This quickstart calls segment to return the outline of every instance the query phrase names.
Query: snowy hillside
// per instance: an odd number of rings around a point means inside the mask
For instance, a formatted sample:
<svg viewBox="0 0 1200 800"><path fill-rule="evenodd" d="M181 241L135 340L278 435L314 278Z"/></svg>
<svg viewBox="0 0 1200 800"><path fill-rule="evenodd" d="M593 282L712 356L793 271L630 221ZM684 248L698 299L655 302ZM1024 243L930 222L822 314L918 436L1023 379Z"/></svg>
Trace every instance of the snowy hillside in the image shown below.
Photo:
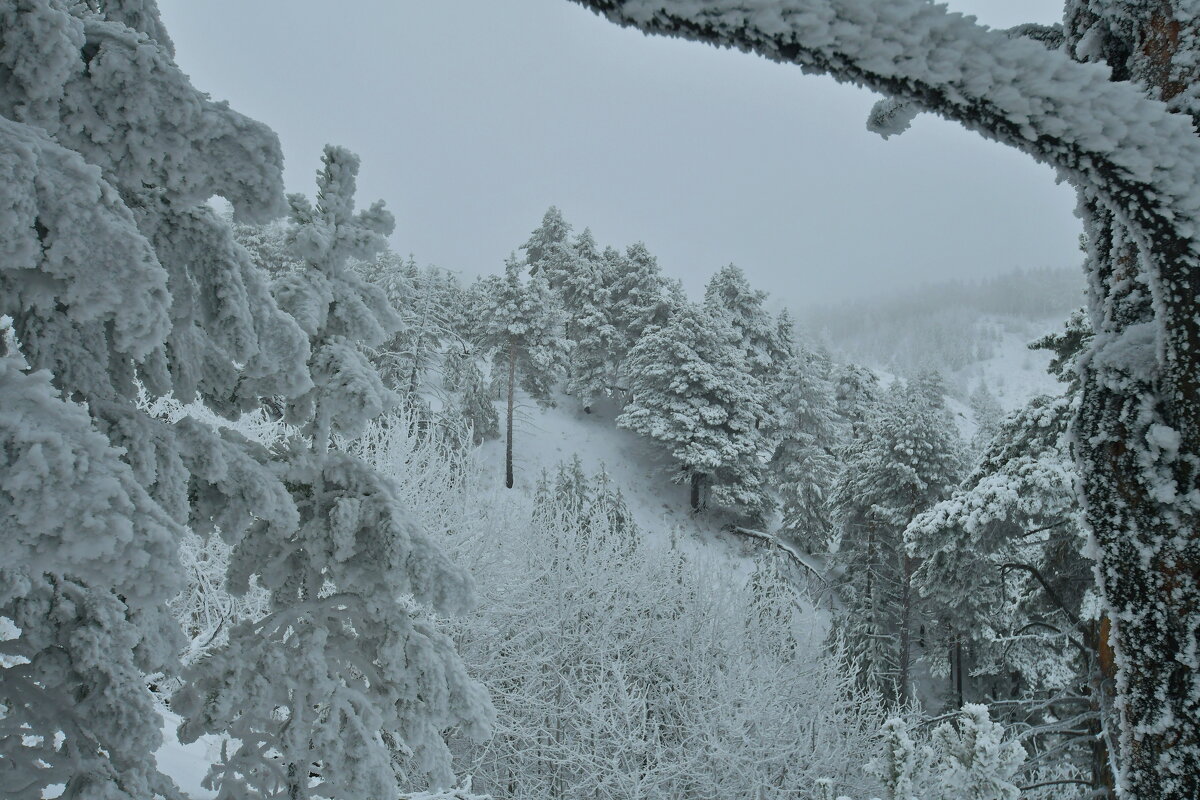
<svg viewBox="0 0 1200 800"><path fill-rule="evenodd" d="M926 286L905 295L856 301L838 306L809 309L800 316L804 326L825 339L836 359L860 363L888 374L911 375L929 368L941 372L951 395L963 401L983 383L1005 411L1015 410L1036 394L1057 392L1055 380L1045 371L1051 355L1028 347L1029 343L1048 333L1060 331L1066 318L1083 303L1081 275L1074 269L1018 271L976 283L955 282Z"/></svg>
<svg viewBox="0 0 1200 800"><path fill-rule="evenodd" d="M1046 351L1029 349L1028 344L1041 336L1062 329L1063 319L1050 319L1031 321L993 317L981 319L981 324L992 324L999 332L985 357L949 372L947 376L952 387L965 388L968 393L984 383L1006 411L1015 410L1036 394L1055 394L1061 389L1055 378L1046 371L1052 355Z"/></svg>
<svg viewBox="0 0 1200 800"><path fill-rule="evenodd" d="M532 493L543 470L551 474L558 465L578 456L586 472L593 473L603 467L623 493L640 527L647 531L667 531L674 529L708 541L725 520L719 513L696 515L689 511L687 486L670 480L678 466L649 440L614 425L618 408L611 402L598 402L590 414L584 412L574 398L561 395L553 407L542 409L525 397L519 404L514 419L514 460L517 478L515 490L528 494ZM486 441L480 448L479 461L500 486L503 482L504 440Z"/></svg>

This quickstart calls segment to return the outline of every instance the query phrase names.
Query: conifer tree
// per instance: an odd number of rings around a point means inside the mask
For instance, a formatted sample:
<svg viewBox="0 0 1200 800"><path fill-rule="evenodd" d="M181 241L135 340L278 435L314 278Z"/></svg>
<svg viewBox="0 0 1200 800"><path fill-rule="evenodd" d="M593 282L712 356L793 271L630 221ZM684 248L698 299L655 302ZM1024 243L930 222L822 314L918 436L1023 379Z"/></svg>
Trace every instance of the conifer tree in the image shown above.
<svg viewBox="0 0 1200 800"><path fill-rule="evenodd" d="M484 691L468 677L450 639L436 629L428 610L449 614L465 608L471 597L471 580L442 553L401 507L396 486L362 461L337 447L340 437L353 438L393 400L363 351L382 342L400 325L383 292L348 267L348 260L369 258L382 247L394 220L380 203L355 213L354 194L359 159L342 148L326 147L317 181L317 205L300 194L289 197L292 213L291 248L305 268L276 282L276 294L311 336L313 388L287 405L288 417L304 435L293 439L278 470L299 515L298 525L254 524L237 543L231 558L230 585L244 592L252 576L270 595L270 614L231 630L228 644L194 667L174 706L185 718L179 737L187 743L203 733L222 733L234 738L210 773L219 797L304 798L315 796L337 800L396 795L402 785L424 776L437 786L453 780L442 731L456 725L473 734L485 729L491 711Z"/></svg>
<svg viewBox="0 0 1200 800"><path fill-rule="evenodd" d="M1004 416L1004 411L995 397L990 391L985 380L981 382L975 391L971 393L969 400L973 418L976 425L976 432L972 445L973 449L978 452L986 448L992 438L998 431Z"/></svg>
<svg viewBox="0 0 1200 800"><path fill-rule="evenodd" d="M624 363L629 352L648 331L666 324L672 304L667 285L656 259L641 241L627 247L622 261L612 263L621 269L609 278L610 292L610 315L617 337L614 345L613 360L617 374L623 377Z"/></svg>
<svg viewBox="0 0 1200 800"><path fill-rule="evenodd" d="M1102 734L1102 715L1111 713L1112 686L1102 664L1112 661L1101 620L1087 610L1095 601L1091 566L1083 553L1087 531L1075 491L1077 478L1071 457L1068 427L1078 396L1078 377L1074 360L1086 342L1086 322L1075 317L1063 332L1034 344L1058 352L1051 370L1065 384L1061 395L1036 397L1002 422L971 472L948 498L917 517L905 532L910 552L921 562L913 581L929 605L932 625L946 630L939 637L952 642L950 670L933 670L951 676L957 703L1005 697L1001 719L1022 722L1033 762L1047 753L1101 790L1113 785L1110 756L1115 742ZM1074 709L1067 721L1049 708Z"/></svg>
<svg viewBox="0 0 1200 800"><path fill-rule="evenodd" d="M64 784L63 796L138 800L172 792L153 762L161 727L143 678L150 672L172 672L183 637L165 607L182 579L177 546L184 524L235 538L252 517L283 523L295 515L279 486L246 443L185 417L173 423L149 416L138 404L139 383L150 393L203 402L222 414L255 408L263 395L303 393L309 385L304 332L272 302L265 279L207 201L216 193L229 200L239 221L264 221L282 208L281 152L272 132L195 89L173 61L173 47L152 4L31 2L0 4L0 223L0 312L11 331L0 357L0 446L8 466L0 475L0 613L20 630L0 644L0 796L32 800L53 784Z"/></svg>
<svg viewBox="0 0 1200 800"><path fill-rule="evenodd" d="M872 371L865 367L853 363L840 366L833 372L834 394L838 414L848 426L850 439L858 439L865 433L880 396L879 380Z"/></svg>
<svg viewBox="0 0 1200 800"><path fill-rule="evenodd" d="M706 491L714 503L756 519L768 509L771 502L763 483L763 443L756 426L764 413L765 400L760 387L747 372L739 335L723 314L712 314L705 307L692 304L677 307L666 325L645 335L628 356L630 400L616 423L665 445L680 465L680 477L690 481L692 510L701 510Z"/></svg>
<svg viewBox="0 0 1200 800"><path fill-rule="evenodd" d="M887 698L902 705L912 700L913 660L913 634L919 623L919 599L912 588L912 575L918 565L905 550L904 530L916 515L948 496L958 478L961 457L957 435L940 402L942 396L930 394L927 386L915 381L907 385L898 383L890 389L882 407L866 427L861 438L850 445L843 455L845 468L833 495L837 552L835 558L842 575L839 589L845 604L834 625L842 633L864 684L879 688Z"/></svg>
<svg viewBox="0 0 1200 800"><path fill-rule="evenodd" d="M473 355L467 353L460 361L454 385L448 388L455 392L452 407L458 418L471 427L473 443L477 445L486 440L499 438L499 418L492 400L487 381Z"/></svg>
<svg viewBox="0 0 1200 800"><path fill-rule="evenodd" d="M611 395L614 381L612 356L618 339L617 332L611 320L611 307L610 276L607 267L614 263L607 250L605 259L584 258L583 252L590 251L594 255L594 247L589 247L585 241L572 272L565 277L560 289L560 293L570 350L568 393L576 396L588 414L595 400ZM590 236L590 232L585 230L581 238Z"/></svg>
<svg viewBox="0 0 1200 800"><path fill-rule="evenodd" d="M529 239L520 248L526 252L526 262L531 276L540 275L553 290L557 291L566 275L573 271L576 254L569 238L572 226L564 220L558 208L552 205L546 212L540 225L531 234Z"/></svg>
<svg viewBox="0 0 1200 800"><path fill-rule="evenodd" d="M522 281L522 266L512 254L505 263L505 276L480 284L480 299L486 306L481 339L483 347L494 354L493 375L501 379L507 395L505 481L508 488L514 487L513 454L513 419L517 382L541 406L553 405L552 390L561 376L566 357L562 316L548 283L540 274Z"/></svg>
<svg viewBox="0 0 1200 800"><path fill-rule="evenodd" d="M590 518L598 521L598 526L602 535L614 537L625 546L617 546L618 551L627 556L637 544L640 534L632 513L627 504L619 487L614 484L606 469L603 463L595 476L591 492Z"/></svg>
<svg viewBox="0 0 1200 800"><path fill-rule="evenodd" d="M774 383L776 443L770 464L778 488L783 515L781 530L808 553L827 548L831 531L829 499L839 468L835 454L841 445L842 427L836 411L832 384L824 374L822 362L816 355L800 350L783 364L782 371Z"/></svg>
<svg viewBox="0 0 1200 800"><path fill-rule="evenodd" d="M787 355L781 351L778 328L764 307L767 296L765 292L753 289L743 271L734 264L729 264L715 273L706 286L705 303L710 309L724 311L738 336L740 348L744 351L749 373L757 380L766 383L779 358Z"/></svg>

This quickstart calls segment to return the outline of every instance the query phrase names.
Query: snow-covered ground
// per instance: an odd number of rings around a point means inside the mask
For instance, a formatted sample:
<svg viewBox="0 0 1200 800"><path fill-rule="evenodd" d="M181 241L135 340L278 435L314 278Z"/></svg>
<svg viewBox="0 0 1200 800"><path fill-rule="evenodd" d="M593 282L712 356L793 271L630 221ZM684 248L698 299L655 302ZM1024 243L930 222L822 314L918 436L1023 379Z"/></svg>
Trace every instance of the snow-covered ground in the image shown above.
<svg viewBox="0 0 1200 800"><path fill-rule="evenodd" d="M527 398L519 397L514 423L515 492L527 498L534 493L543 470L552 476L558 465L578 456L586 473L593 474L604 468L620 491L644 536L665 539L671 537L690 554L703 558L734 581L748 576L759 545L721 530L728 520L716 513L691 514L688 487L672 480L675 464L656 444L614 425L619 410L613 402L598 403L590 414L584 412L573 398L559 394L556 407L542 409ZM1057 391L1056 381L1044 371L1049 354L1026 349L1026 343L1037 336L1028 330L1007 330L996 344L993 356L947 377L972 389L983 380L1007 411L1018 407L1034 394ZM174 734L180 719L168 711L163 712L164 743L158 754L160 766L192 800L206 800L216 795L200 786L209 766L220 754L220 740L209 736L189 745L180 745ZM482 444L476 462L483 471L484 481L504 497L504 438ZM969 441L976 430L969 405L949 396L946 402L962 436ZM885 385L895 379L892 374L879 370L879 376ZM814 614L814 626L823 624L824 614ZM503 416L504 404L497 402L497 411Z"/></svg>
<svg viewBox="0 0 1200 800"><path fill-rule="evenodd" d="M690 541L727 548L730 539L719 531L726 520L718 513L692 514L689 505L689 486L673 482L672 475L677 465L655 443L614 425L619 409L611 402L596 403L591 414L585 413L574 398L558 394L556 406L542 410L529 399L520 399L514 418L514 490L532 494L544 469L552 477L558 463L569 463L577 454L586 473L590 475L604 468L622 493L640 529L650 536L669 536L673 530L682 547L689 547ZM486 469L491 468L496 485L503 485L505 441L501 438L481 445L480 461ZM498 402L497 408L503 422L504 406Z"/></svg>
<svg viewBox="0 0 1200 800"><path fill-rule="evenodd" d="M163 744L157 752L156 756L160 770L172 778L191 800L208 800L215 797L215 792L206 789L201 785L210 765L220 757L221 741L219 737L203 736L195 742L187 745L181 744L175 734L181 721L178 716L164 709L160 711L162 716Z"/></svg>
<svg viewBox="0 0 1200 800"><path fill-rule="evenodd" d="M950 374L951 379L973 391L982 380L1006 412L1015 410L1037 394L1057 394L1062 387L1046 369L1053 355L1046 350L1029 350L1028 344L1046 334L1062 329L1061 321L1050 320L1040 323L1011 319L997 318L991 321L1003 328L1000 339L994 343L992 356Z"/></svg>

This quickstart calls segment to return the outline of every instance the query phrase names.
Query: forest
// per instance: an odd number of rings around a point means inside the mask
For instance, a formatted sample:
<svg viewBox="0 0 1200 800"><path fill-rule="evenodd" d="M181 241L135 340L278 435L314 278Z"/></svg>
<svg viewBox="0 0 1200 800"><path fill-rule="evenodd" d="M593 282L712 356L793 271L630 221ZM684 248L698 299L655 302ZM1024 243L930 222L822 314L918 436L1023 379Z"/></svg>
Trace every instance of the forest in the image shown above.
<svg viewBox="0 0 1200 800"><path fill-rule="evenodd" d="M729 798L831 800L1174 799L1200 798L1200 179L1199 6L1189 0L1066 0L1062 24L993 30L926 0L574 0L617 25L748 53L881 93L866 125L885 138L903 134L917 114L936 114L1048 164L1078 194L1079 264L913 288L912 293L790 310L735 263L708 267L702 293L689 293L643 241L605 243L554 205L512 235L512 250L473 280L395 249L393 211L357 190L370 165L339 144L311 154L316 186L286 193L280 138L268 127L191 85L153 0L0 0L0 797L105 800L401 800Z"/></svg>

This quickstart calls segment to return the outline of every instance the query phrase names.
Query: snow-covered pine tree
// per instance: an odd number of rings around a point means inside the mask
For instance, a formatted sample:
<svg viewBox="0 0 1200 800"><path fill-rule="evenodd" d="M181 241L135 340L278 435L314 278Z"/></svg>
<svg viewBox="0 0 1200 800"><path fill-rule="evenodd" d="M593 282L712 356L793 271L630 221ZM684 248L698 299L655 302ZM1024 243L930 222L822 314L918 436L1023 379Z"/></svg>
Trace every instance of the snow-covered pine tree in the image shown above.
<svg viewBox="0 0 1200 800"><path fill-rule="evenodd" d="M1184 799L1200 795L1200 735L1200 693L1193 690L1200 665L1174 657L1200 648L1200 509L1195 501L1200 481L1200 318L1195 313L1194 288L1200 280L1200 214L1195 187L1200 184L1200 141L1197 136L1197 26L1192 0L1132 3L1121 0L1067 0L1063 29L1034 25L996 31L926 0L892 0L886 14L867 13L859 1L794 0L785 6L748 5L730 0L699 5L681 0L658 0L654 3L576 0L620 24L752 52L886 93L887 122L874 128L885 135L901 132L919 111L935 112L1047 163L1078 189L1089 250L1087 264L1094 358L1082 359L1083 389L1075 435L1084 506L1096 540L1097 575L1112 632L1118 677L1123 788L1144 800Z"/></svg>
<svg viewBox="0 0 1200 800"><path fill-rule="evenodd" d="M1039 396L1002 422L972 471L950 497L917 517L905 531L910 553L921 562L913 582L929 604L932 625L947 630L938 637L952 643L948 669L933 670L951 675L956 707L966 700L1003 700L999 718L1029 726L1024 734L1033 766L1049 755L1099 790L1112 787L1111 742L1101 733L1101 714L1111 712L1113 686L1101 667L1112 658L1099 620L1087 608L1096 606L1091 567L1083 553L1087 534L1076 492L1077 479L1067 431L1079 396L1075 358L1086 343L1086 322L1077 315L1061 334L1046 337L1034 345L1058 351L1052 370L1066 385L1058 397Z"/></svg>
<svg viewBox="0 0 1200 800"><path fill-rule="evenodd" d="M271 300L265 279L207 202L215 194L230 200L238 220L261 221L282 209L281 153L273 133L196 90L173 62L173 46L152 3L77 3L0 1L0 230L0 315L11 315L12 345L3 357L0 436L8 467L0 478L0 517L5 533L0 550L0 614L19 629L0 645L6 656L0 669L0 795L39 799L50 784L65 784L64 796L142 799L170 793L153 762L161 727L143 679L147 672L171 671L182 637L166 606L182 578L176 546L185 524L235 539L254 513L281 525L296 516L285 494L245 442L184 418L172 423L151 417L138 406L139 382L153 394L200 401L225 414L250 409L262 394L302 393L309 384L304 333Z"/></svg>
<svg viewBox="0 0 1200 800"><path fill-rule="evenodd" d="M942 797L955 800L1018 800L1022 792L1014 780L1027 755L1020 741L1005 738L1005 728L990 719L987 706L979 704L965 704L956 720L944 722L934 729L932 739L938 765L938 779Z"/></svg>
<svg viewBox="0 0 1200 800"><path fill-rule="evenodd" d="M289 251L287 243L287 221L281 218L262 224L250 224L242 222L231 222L235 239L249 254L255 266L273 276L300 269L302 265L293 258Z"/></svg>
<svg viewBox="0 0 1200 800"><path fill-rule="evenodd" d="M831 530L829 498L840 467L835 455L843 444L843 428L835 406L834 389L824 370L829 366L814 353L799 347L783 365L770 394L775 398L774 435L776 443L770 464L777 486L783 515L781 530L789 539L808 553L828 549Z"/></svg>
<svg viewBox="0 0 1200 800"><path fill-rule="evenodd" d="M0 550L0 616L18 630L0 640L0 791L16 800L41 798L46 787L62 783L74 794L90 791L125 800L169 795L169 782L157 773L153 753L160 742L155 706L143 682L144 673L169 663L179 640L170 618L155 607L178 589L179 575L162 567L177 561L175 549L183 530L144 490L119 450L97 431L84 405L64 400L46 370L31 371L14 344L0 355L0 446L5 454L6 472L0 480L0 511L6 527ZM0 330L7 333L8 318L0 318Z"/></svg>
<svg viewBox="0 0 1200 800"><path fill-rule="evenodd" d="M705 306L687 303L674 309L667 324L644 335L627 358L630 398L617 424L665 445L680 465L680 477L691 482L691 507L698 512L703 506L706 492L714 503L755 520L769 509L771 500L764 487L764 444L757 428L765 413L766 399L759 384L747 373L740 335L723 313L713 313Z"/></svg>
<svg viewBox="0 0 1200 800"><path fill-rule="evenodd" d="M864 433L876 409L881 394L878 377L869 369L853 362L835 367L832 377L835 401L838 414L848 427L849 439L854 440L860 438Z"/></svg>
<svg viewBox="0 0 1200 800"><path fill-rule="evenodd" d="M781 339L778 324L765 309L766 293L752 288L743 270L732 263L717 271L706 285L705 302L710 309L724 311L738 335L740 348L744 351L748 370L753 378L765 384L779 366L777 361L788 354L782 351L786 344Z"/></svg>
<svg viewBox="0 0 1200 800"><path fill-rule="evenodd" d="M971 394L969 398L972 416L976 426L976 433L973 439L972 448L975 452L980 452L987 447L992 438L996 434L1005 415L1003 409L996 398L989 389L986 381L981 381L978 387Z"/></svg>
<svg viewBox="0 0 1200 800"><path fill-rule="evenodd" d="M666 324L672 304L667 285L656 259L640 241L627 247L621 263L622 270L610 278L610 316L617 335L612 358L618 375L624 381L624 363L629 352L647 331Z"/></svg>
<svg viewBox="0 0 1200 800"><path fill-rule="evenodd" d="M566 322L566 330L570 348L567 392L578 399L586 412L590 413L592 404L600 398L611 396L614 382L612 355L619 337L611 320L610 267L615 263L610 254L616 253L618 267L620 263L619 253L608 247L603 258L596 258L594 244L590 245L590 231L585 230L576 244L577 256L573 270L563 278L559 293Z"/></svg>
<svg viewBox="0 0 1200 800"><path fill-rule="evenodd" d="M401 260L388 248L371 260L354 264L367 279L383 288L391 304L400 314L404 324L392 337L374 350L373 358L387 384L407 399L410 404L418 404L427 373L433 368L448 342L456 338L452 317L459 304L459 290L452 274L433 266L419 268L413 256Z"/></svg>
<svg viewBox="0 0 1200 800"><path fill-rule="evenodd" d="M634 548L640 537L639 529L619 487L615 485L608 473L605 465L601 464L599 470L594 477L591 494L592 499L590 513L592 518L599 521L596 526L603 536L611 536L619 541L617 549L626 553Z"/></svg>
<svg viewBox="0 0 1200 800"><path fill-rule="evenodd" d="M473 734L485 729L491 711L485 692L468 676L449 639L436 628L430 610L446 614L464 609L471 597L471 582L408 517L393 483L358 458L337 449L337 437L353 438L392 401L362 348L379 345L400 323L381 289L365 281L347 265L350 258L367 259L383 247L394 220L379 202L358 213L353 210L358 158L342 148L325 147L315 207L302 195L289 196L293 225L289 244L305 269L280 278L275 289L280 301L303 325L313 344L309 367L316 385L287 406L288 416L304 433L290 442L279 472L299 513L298 527L256 522L236 545L231 558L230 585L244 591L251 577L270 593L270 613L263 619L244 622L230 632L228 644L194 667L173 705L185 719L179 734L185 743L206 732L233 737L209 776L221 798L329 798L333 800L396 796L401 786L422 779L444 786L453 778L442 732L454 726Z"/></svg>
<svg viewBox="0 0 1200 800"><path fill-rule="evenodd" d="M470 427L474 444L478 445L487 440L499 438L499 417L494 406L489 384L473 354L461 352L447 356L446 363L456 363L453 385L444 387L453 393L449 408L456 420Z"/></svg>
<svg viewBox="0 0 1200 800"><path fill-rule="evenodd" d="M958 479L961 468L961 445L939 397L933 399L921 384L896 382L858 439L843 453L844 469L832 496L837 551L833 559L841 575L838 589L845 603L835 618L834 629L843 636L863 684L876 687L891 701L903 706L913 700L914 637L920 622L920 600L912 586L912 575L919 564L905 551L904 530L916 515L948 496Z"/></svg>
<svg viewBox="0 0 1200 800"><path fill-rule="evenodd" d="M389 304L398 314L402 323L389 337L371 352L372 359L385 385L403 396L409 385L415 363L411 358L407 344L412 334L410 327L414 308L418 303L419 270L413 257L405 258L386 247L371 259L350 261L351 265L364 278L381 289L387 298Z"/></svg>
<svg viewBox="0 0 1200 800"><path fill-rule="evenodd" d="M933 756L928 747L922 748L913 740L907 721L902 717L892 717L884 723L880 731L883 753L870 761L866 766L866 771L877 778L885 790L884 800L917 800L918 791L923 800L928 800L924 782L927 761Z"/></svg>
<svg viewBox="0 0 1200 800"><path fill-rule="evenodd" d="M1015 780L1027 756L1020 740L1009 735L1004 726L991 720L987 706L968 703L930 732L921 735L921 729L902 717L892 717L881 728L883 753L867 764L867 771L877 777L883 785L885 800L1016 800L1022 795Z"/></svg>
<svg viewBox="0 0 1200 800"><path fill-rule="evenodd" d="M479 337L482 348L493 353L493 378L501 380L507 394L505 481L508 488L514 487L513 454L513 418L517 382L539 405L553 405L552 392L562 373L567 353L563 333L563 318L556 299L545 278L540 274L522 280L523 265L511 254L505 264L505 276L480 283L476 294L482 313L482 328Z"/></svg>
<svg viewBox="0 0 1200 800"><path fill-rule="evenodd" d="M564 277L574 269L575 253L569 238L572 226L564 220L558 208L551 205L544 215L541 224L531 234L528 240L520 248L526 252L526 262L531 276L540 275L553 290L557 291Z"/></svg>

